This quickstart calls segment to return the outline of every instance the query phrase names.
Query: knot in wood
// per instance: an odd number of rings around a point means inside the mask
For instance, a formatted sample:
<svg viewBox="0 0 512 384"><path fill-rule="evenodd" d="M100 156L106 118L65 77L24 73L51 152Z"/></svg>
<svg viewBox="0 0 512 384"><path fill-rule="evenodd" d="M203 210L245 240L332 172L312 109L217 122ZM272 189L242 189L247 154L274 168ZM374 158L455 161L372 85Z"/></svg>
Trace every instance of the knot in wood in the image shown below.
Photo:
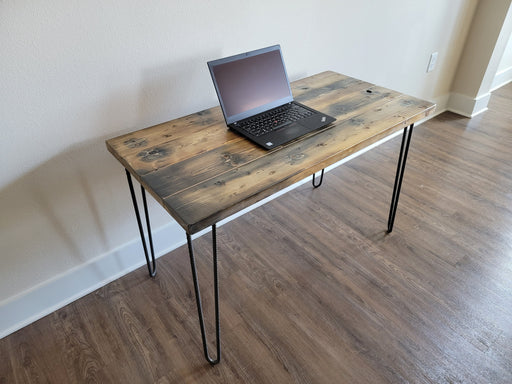
<svg viewBox="0 0 512 384"><path fill-rule="evenodd" d="M294 153L296 154L291 154L288 156L291 164L294 164L300 161L305 157L304 153Z"/></svg>
<svg viewBox="0 0 512 384"><path fill-rule="evenodd" d="M145 150L137 154L137 156L141 158L142 161L147 162L151 162L160 159L164 157L168 154L167 150L160 148L154 148L150 150Z"/></svg>
<svg viewBox="0 0 512 384"><path fill-rule="evenodd" d="M409 106L413 104L413 101L412 100L402 99L400 102L401 106Z"/></svg>
<svg viewBox="0 0 512 384"><path fill-rule="evenodd" d="M133 138L126 140L123 144L127 146L129 148L134 148L141 147L147 145L147 140L142 138Z"/></svg>
<svg viewBox="0 0 512 384"><path fill-rule="evenodd" d="M233 154L226 152L221 155L226 163L230 163L232 165L236 165L242 162L242 158L241 156L237 154Z"/></svg>
<svg viewBox="0 0 512 384"><path fill-rule="evenodd" d="M364 119L359 117L354 117L350 119L350 123L357 126L364 124Z"/></svg>

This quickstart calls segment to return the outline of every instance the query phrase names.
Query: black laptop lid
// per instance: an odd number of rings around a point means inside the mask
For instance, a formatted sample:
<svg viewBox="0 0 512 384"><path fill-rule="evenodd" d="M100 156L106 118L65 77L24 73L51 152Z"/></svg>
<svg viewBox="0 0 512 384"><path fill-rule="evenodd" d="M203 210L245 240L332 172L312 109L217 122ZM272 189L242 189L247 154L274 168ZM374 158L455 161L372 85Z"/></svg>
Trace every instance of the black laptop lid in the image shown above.
<svg viewBox="0 0 512 384"><path fill-rule="evenodd" d="M292 95L279 44L273 46L221 59L208 62L208 65L221 106L226 121L228 125L240 120L293 101Z"/></svg>

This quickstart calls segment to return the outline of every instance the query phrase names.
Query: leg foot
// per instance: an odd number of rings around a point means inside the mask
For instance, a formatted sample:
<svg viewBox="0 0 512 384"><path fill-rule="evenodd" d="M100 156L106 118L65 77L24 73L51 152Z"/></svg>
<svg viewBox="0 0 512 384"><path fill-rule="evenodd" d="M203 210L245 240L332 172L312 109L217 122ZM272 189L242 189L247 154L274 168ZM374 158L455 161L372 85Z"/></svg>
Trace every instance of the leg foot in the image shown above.
<svg viewBox="0 0 512 384"><path fill-rule="evenodd" d="M316 185L315 180L315 174L313 174L312 179L312 184L314 188L318 188L322 184L324 175L324 170L326 169L322 169L320 177L320 180Z"/></svg>

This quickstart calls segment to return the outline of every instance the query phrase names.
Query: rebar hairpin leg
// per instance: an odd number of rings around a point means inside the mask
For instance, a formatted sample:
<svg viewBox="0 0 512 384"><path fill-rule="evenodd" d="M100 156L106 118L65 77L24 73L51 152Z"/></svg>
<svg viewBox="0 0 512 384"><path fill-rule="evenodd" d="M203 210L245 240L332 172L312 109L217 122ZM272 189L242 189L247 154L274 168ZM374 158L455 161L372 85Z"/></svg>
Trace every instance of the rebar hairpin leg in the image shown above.
<svg viewBox="0 0 512 384"><path fill-rule="evenodd" d="M324 175L324 170L326 169L322 169L320 177L320 182L319 180L318 184L315 184L315 173L313 174L312 179L312 184L314 188L317 188L322 184Z"/></svg>
<svg viewBox="0 0 512 384"><path fill-rule="evenodd" d="M145 190L141 184L141 191L146 221L147 234L149 241L152 262L150 262L146 241L140 215L138 206L130 173L125 169L127 177L131 195L137 220L139 230L146 260L149 274L153 278L156 274L156 264L152 236L146 199Z"/></svg>
<svg viewBox="0 0 512 384"><path fill-rule="evenodd" d="M387 231L388 233L392 232L399 198L405 167L414 124L412 124L408 127L404 128L399 158L398 163L393 192L389 216L388 221L388 227Z"/></svg>
<svg viewBox="0 0 512 384"><path fill-rule="evenodd" d="M187 233L187 240L191 267L196 299L196 303L201 331L204 354L205 358L210 364L214 365L219 363L221 354L220 343L220 330L219 307L218 273L217 268L217 255L216 232L216 226L215 223L212 227L213 261L214 283L215 328L216 334L216 352L217 356L216 359L212 359L209 354L206 336L201 299L194 256L193 251L191 235Z"/></svg>

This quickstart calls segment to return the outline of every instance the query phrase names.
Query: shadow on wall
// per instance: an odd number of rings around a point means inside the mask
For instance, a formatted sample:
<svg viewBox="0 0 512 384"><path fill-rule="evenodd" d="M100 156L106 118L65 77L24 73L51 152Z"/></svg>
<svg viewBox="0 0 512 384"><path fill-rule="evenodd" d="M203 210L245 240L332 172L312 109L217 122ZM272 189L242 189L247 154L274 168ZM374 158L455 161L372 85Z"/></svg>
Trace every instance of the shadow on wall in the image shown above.
<svg viewBox="0 0 512 384"><path fill-rule="evenodd" d="M136 226L123 224L127 221L126 207L130 208L129 194L125 187L126 182L121 168L106 150L103 137L73 148L51 159L0 191L0 210L2 214L0 229L1 248L0 261L2 268L0 283L0 301L76 266L87 262L92 259L133 238L136 234ZM101 279L107 278L97 271Z"/></svg>
<svg viewBox="0 0 512 384"><path fill-rule="evenodd" d="M209 52L197 57L175 61L154 68L142 69L137 89L116 89L115 97L96 101L89 105L70 105L69 110L62 114L57 105L51 112L59 117L51 123L58 127L75 127L80 132L88 132L99 137L70 147L62 153L41 164L35 169L0 190L0 266L0 302L70 270L99 258L139 237L125 175L122 167L106 148L105 140L133 130L153 125L216 104L215 94L206 65L205 57L216 57L220 54ZM147 200L151 212L152 226L155 230L173 219L151 198ZM49 121L41 121L42 129L37 133L43 136L49 134L42 131ZM102 271L98 270L98 281L106 279ZM32 139L41 140L41 136Z"/></svg>

